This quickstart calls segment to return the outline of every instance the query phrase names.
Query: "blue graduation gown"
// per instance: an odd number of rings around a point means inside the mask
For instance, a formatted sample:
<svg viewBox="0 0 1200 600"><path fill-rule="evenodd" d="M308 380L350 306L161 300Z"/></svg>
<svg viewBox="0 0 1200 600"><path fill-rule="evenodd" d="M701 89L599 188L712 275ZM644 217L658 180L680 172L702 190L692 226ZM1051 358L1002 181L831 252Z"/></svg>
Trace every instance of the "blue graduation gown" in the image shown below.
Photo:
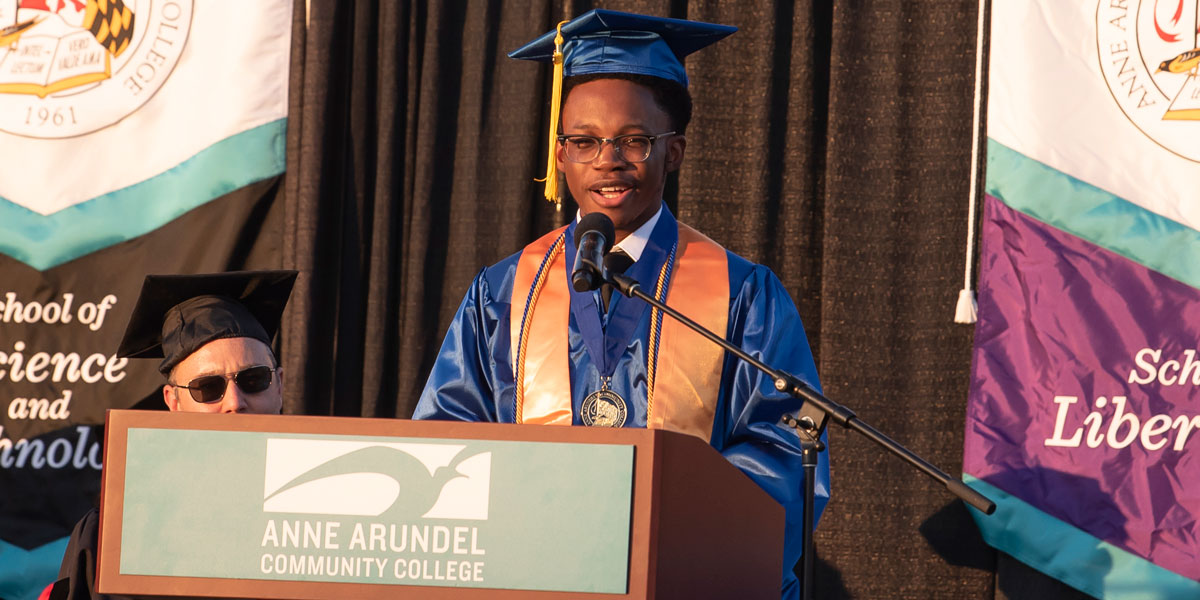
<svg viewBox="0 0 1200 600"><path fill-rule="evenodd" d="M514 423L515 419L515 388L510 331L512 287L520 252L482 270L475 278L451 324L412 418ZM795 414L801 402L776 391L771 379L733 356L726 353L710 444L778 501L786 510L783 599L800 597L793 568L802 553L803 475L798 436L778 423L784 414ZM579 407L586 395L601 388L601 368L593 358L603 352L613 372L608 386L630 403L626 427L646 427L646 349L651 311L643 301L614 294L607 318L601 318L596 292L572 292L568 337L574 425L581 425ZM730 299L726 339L773 367L794 374L819 391L817 372L799 315L786 289L769 269L727 252ZM626 272L650 289L678 236L677 222L665 207L640 259ZM815 515L820 516L829 496L828 452L822 452L817 470ZM551 276L568 277L575 256L573 223L567 231L566 269Z"/></svg>

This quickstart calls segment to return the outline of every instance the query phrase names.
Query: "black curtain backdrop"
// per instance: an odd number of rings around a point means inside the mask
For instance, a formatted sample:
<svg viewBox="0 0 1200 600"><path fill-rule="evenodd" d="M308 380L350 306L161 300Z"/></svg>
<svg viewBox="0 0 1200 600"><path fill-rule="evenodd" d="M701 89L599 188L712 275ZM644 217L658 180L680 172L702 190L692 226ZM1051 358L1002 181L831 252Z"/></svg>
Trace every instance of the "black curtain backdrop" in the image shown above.
<svg viewBox="0 0 1200 600"><path fill-rule="evenodd" d="M695 109L684 168L668 187L668 203L678 216L737 253L773 268L791 292L806 325L826 394L901 443L956 476L960 471L973 327L952 323L963 274L968 208L977 7L976 0L827 2L646 0L602 2L604 8L737 25L740 32L687 60ZM285 320L282 341L289 413L404 418L410 416L447 326L474 274L575 214L569 200L561 213L541 199L536 178L544 168L550 67L508 59L506 53L597 3L562 0L485 0L440 2L297 0L294 21L287 173L284 185L283 266L302 271ZM930 480L848 430L830 431L834 496L817 530L817 598L1081 598L1086 597L986 547L963 505Z"/></svg>

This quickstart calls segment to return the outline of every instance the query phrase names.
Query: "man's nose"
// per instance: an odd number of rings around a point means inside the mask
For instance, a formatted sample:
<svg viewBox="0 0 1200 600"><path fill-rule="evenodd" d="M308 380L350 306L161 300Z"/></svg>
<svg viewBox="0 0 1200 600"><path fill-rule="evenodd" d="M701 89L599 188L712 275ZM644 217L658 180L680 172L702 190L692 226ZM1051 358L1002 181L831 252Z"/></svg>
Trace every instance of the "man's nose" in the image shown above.
<svg viewBox="0 0 1200 600"><path fill-rule="evenodd" d="M236 385L232 379L226 380L226 390L221 402L220 413L239 413L248 411L248 404L246 394Z"/></svg>
<svg viewBox="0 0 1200 600"><path fill-rule="evenodd" d="M610 141L602 142L597 156L592 162L594 168L605 169L621 168L630 165L623 157L615 142Z"/></svg>

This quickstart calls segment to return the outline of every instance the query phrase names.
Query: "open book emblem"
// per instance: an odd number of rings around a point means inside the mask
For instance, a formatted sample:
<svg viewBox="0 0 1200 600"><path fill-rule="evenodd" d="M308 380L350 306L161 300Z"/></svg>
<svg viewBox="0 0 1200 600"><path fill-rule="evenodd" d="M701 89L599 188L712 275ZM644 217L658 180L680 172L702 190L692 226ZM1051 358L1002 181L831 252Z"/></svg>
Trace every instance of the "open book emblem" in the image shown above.
<svg viewBox="0 0 1200 600"><path fill-rule="evenodd" d="M0 31L0 93L16 93L33 94L41 97L111 78L111 57L119 56L128 49L136 23L136 14L121 0L31 0L0 0L6 2L11 22ZM55 10L50 9L50 1L56 4Z"/></svg>

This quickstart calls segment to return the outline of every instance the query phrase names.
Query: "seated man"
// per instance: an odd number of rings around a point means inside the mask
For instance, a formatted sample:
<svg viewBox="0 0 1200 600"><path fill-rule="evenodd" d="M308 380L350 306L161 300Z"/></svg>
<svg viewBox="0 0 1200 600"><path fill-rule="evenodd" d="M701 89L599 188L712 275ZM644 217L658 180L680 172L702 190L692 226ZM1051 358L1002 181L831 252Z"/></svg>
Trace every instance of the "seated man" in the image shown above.
<svg viewBox="0 0 1200 600"><path fill-rule="evenodd" d="M803 548L803 476L799 436L780 424L781 416L797 414L801 402L775 390L771 379L639 300L595 291L576 292L568 285L576 252L573 224L550 233L476 276L451 325L414 414L414 418L573 425L662 428L702 437L782 504L786 512L782 597L799 597L793 569ZM816 370L797 311L785 288L770 270L741 258L674 218L661 199L668 174L683 164L691 102L681 58L734 32L732 27L596 10L576 18L509 56L548 61L556 54L555 33L561 33L563 58L562 109L547 184L562 171L581 215L601 212L614 222L616 247L605 263L615 270L619 248L629 265L625 272L666 303L769 364L817 386ZM819 514L829 494L827 454L820 454L814 511Z"/></svg>
<svg viewBox="0 0 1200 600"><path fill-rule="evenodd" d="M166 407L172 411L271 414L281 413L283 374L271 344L297 273L293 271L252 271L197 275L147 275L117 355L134 358L162 358L159 368L167 380L162 392ZM93 509L76 525L68 544L57 580L48 597L55 599L117 598L95 593L98 511Z"/></svg>

